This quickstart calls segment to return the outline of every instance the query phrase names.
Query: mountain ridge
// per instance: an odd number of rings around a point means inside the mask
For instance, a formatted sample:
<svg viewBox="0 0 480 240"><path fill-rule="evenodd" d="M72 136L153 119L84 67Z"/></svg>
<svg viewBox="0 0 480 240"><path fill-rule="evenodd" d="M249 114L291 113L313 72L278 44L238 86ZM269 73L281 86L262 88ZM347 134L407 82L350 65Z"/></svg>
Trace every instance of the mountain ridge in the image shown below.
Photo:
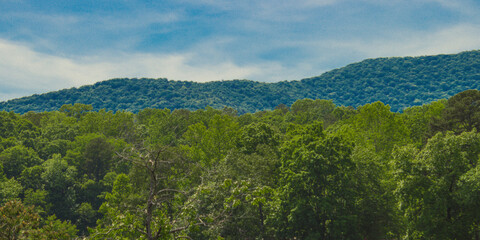
<svg viewBox="0 0 480 240"><path fill-rule="evenodd" d="M290 105L297 100L305 98L332 100L335 104L355 107L379 100L390 105L393 111L401 111L403 108L422 104L452 96L461 91L480 88L480 50L474 50L455 54L445 54L415 57L403 57L371 58L328 71L318 76L303 79L270 83L247 80L239 80L215 81L202 83L190 81L177 81L164 78L155 79L141 78L120 78L102 81L93 84L14 99L0 103L0 110L13 111L20 113L31 111L39 112L57 110L63 105L76 103L91 104L96 110L101 109L116 111L123 110L137 112L143 108L200 109L210 106L216 108L231 107L242 113L272 109L281 104Z"/></svg>

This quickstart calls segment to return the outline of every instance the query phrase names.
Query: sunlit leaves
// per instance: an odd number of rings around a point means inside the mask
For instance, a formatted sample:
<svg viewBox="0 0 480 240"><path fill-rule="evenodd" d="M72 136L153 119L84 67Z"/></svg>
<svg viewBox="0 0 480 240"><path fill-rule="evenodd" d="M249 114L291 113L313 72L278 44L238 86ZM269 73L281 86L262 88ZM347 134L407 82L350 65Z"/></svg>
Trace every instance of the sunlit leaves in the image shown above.
<svg viewBox="0 0 480 240"><path fill-rule="evenodd" d="M407 228L407 236L414 238L422 236L429 238L442 239L464 239L471 238L478 231L477 222L478 216L475 209L476 203L480 198L472 181L476 175L480 151L480 135L475 132L465 132L457 136L450 132L444 134L438 134L431 138L423 150L418 151L411 147L399 148L394 155L395 175L397 179L397 185L396 194L400 201L400 205L408 221ZM471 187L466 191L466 185Z"/></svg>

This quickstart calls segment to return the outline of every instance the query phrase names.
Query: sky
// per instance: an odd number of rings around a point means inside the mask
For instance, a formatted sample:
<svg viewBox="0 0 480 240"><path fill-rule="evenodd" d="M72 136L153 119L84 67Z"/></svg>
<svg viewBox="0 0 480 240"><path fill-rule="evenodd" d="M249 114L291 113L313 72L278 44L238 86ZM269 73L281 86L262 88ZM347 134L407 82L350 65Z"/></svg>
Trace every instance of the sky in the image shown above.
<svg viewBox="0 0 480 240"><path fill-rule="evenodd" d="M114 78L163 78L201 82L240 79L270 82L301 79L320 75L327 71L369 58L447 54L480 49L480 1L476 0L245 0L157 0L82 0L56 1L0 0L0 101L67 88L76 87Z"/></svg>

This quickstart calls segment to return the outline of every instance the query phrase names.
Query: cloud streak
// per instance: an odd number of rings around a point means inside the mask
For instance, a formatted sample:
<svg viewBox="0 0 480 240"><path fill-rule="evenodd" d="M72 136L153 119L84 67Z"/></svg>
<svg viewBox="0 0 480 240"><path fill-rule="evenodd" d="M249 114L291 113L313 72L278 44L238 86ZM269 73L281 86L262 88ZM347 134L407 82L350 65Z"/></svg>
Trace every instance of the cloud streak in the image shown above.
<svg viewBox="0 0 480 240"><path fill-rule="evenodd" d="M468 50L480 49L480 27L468 24L459 24L450 27L439 29L435 31L410 31L406 30L381 39L358 39L346 41L337 41L333 40L325 44L329 46L350 51L358 55L370 58L375 57L406 56L415 56L455 53Z"/></svg>
<svg viewBox="0 0 480 240"><path fill-rule="evenodd" d="M146 54L136 53L132 54L120 53L92 56L86 56L75 59L51 55L37 52L27 47L4 40L0 40L0 82L0 100L5 100L14 97L19 97L25 94L31 94L90 84L103 80L114 78L133 77L167 78L178 80L188 80L201 82L217 80L237 78L241 79L261 71L256 67L242 67L230 62L206 62L201 64L195 59L193 54L188 53L182 54ZM11 93L14 89L18 94Z"/></svg>

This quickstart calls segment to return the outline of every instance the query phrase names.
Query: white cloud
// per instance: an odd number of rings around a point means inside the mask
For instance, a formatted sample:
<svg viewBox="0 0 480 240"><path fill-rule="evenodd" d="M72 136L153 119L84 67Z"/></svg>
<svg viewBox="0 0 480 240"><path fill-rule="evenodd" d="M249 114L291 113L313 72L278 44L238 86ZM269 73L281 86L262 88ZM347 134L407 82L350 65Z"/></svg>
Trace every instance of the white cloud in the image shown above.
<svg viewBox="0 0 480 240"><path fill-rule="evenodd" d="M334 40L326 42L320 43L320 45L326 44L332 48L336 48L351 51L367 58L385 56L383 57L398 56L411 56L432 55L446 53L456 53L469 50L480 49L480 27L468 24L459 24L457 25L432 31L415 31L405 30L396 32L387 37L371 39L354 39L346 41L338 41Z"/></svg>
<svg viewBox="0 0 480 240"><path fill-rule="evenodd" d="M146 9L142 9L141 11L136 11L131 14L126 16L120 15L116 15L104 16L100 15L92 16L84 16L84 22L98 22L102 29L118 31L123 30L129 30L153 24L166 24L181 21L183 17L182 14L176 11L166 12L162 12L154 11Z"/></svg>
<svg viewBox="0 0 480 240"><path fill-rule="evenodd" d="M209 59L199 59L195 53L173 54L141 54L135 53L131 54L123 53L84 57L73 59L36 52L28 47L4 40L0 40L0 88L1 100L14 97L20 97L26 94L39 93L90 84L98 81L120 77L136 77L167 78L177 80L188 80L201 82L225 79L242 79L262 71L257 67L239 66L230 61L209 61Z"/></svg>

